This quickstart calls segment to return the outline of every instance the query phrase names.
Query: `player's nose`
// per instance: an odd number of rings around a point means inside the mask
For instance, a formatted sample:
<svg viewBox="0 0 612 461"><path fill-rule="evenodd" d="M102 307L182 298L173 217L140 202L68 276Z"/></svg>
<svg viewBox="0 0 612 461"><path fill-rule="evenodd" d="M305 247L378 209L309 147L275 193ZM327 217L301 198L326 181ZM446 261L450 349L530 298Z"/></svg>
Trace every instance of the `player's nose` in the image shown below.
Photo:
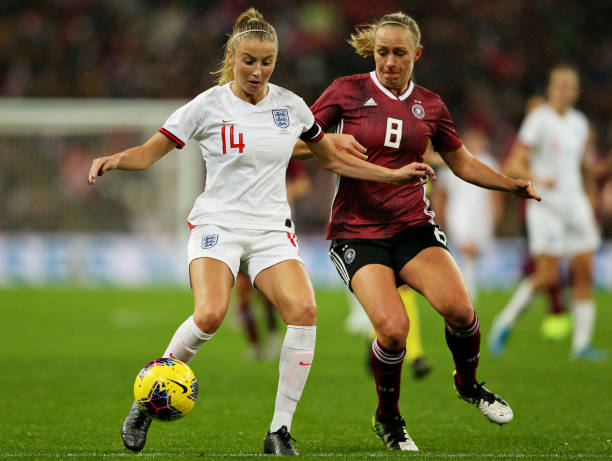
<svg viewBox="0 0 612 461"><path fill-rule="evenodd" d="M388 55L390 56L387 56L385 63L386 66L390 68L395 66L396 64L396 60L394 56L392 55Z"/></svg>

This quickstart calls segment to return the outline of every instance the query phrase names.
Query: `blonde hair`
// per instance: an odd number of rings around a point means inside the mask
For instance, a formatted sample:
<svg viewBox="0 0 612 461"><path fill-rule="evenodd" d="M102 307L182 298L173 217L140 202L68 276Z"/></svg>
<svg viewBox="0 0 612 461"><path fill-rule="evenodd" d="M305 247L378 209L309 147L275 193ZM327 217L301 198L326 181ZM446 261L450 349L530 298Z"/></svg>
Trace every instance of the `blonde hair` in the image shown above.
<svg viewBox="0 0 612 461"><path fill-rule="evenodd" d="M352 34L348 42L354 48L357 53L363 57L374 56L374 51L375 35L377 30L381 27L386 26L405 27L411 32L413 39L413 44L416 50L420 45L421 35L419 27L415 20L411 17L400 11L383 16L374 23L360 26L356 28L356 32Z"/></svg>
<svg viewBox="0 0 612 461"><path fill-rule="evenodd" d="M234 69L230 62L229 51L234 52L236 42L246 37L254 37L262 40L266 40L278 43L277 35L273 26L267 22L259 11L253 8L249 8L236 19L233 29L224 47L224 58L222 63L218 70L210 73L214 75L218 75L217 81L220 86L234 80Z"/></svg>

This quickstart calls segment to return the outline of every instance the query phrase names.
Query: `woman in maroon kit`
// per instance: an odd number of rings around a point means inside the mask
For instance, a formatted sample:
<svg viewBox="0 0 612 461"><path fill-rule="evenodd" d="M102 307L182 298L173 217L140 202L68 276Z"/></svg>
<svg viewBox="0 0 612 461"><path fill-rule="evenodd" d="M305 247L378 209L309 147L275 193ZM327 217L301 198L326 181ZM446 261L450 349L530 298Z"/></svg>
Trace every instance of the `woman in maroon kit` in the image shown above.
<svg viewBox="0 0 612 461"><path fill-rule="evenodd" d="M457 265L447 248L445 235L435 224L423 186L399 186L356 180L339 176L328 235L332 242L329 254L343 279L359 300L374 326L377 336L372 345L371 361L378 395L378 407L372 421L373 429L388 449L418 451L417 447L408 434L399 410L400 380L409 320L396 287L405 284L421 293L444 318L446 340L455 364L454 382L459 397L478 408L490 421L501 425L510 421L514 414L507 403L476 380L480 346L480 327L468 291ZM336 125L338 132L352 135L366 150L370 162L392 168L412 162L421 162L429 140L455 174L464 180L481 187L513 193L521 197L540 199L530 181L508 178L482 163L467 150L458 135L448 110L438 95L413 83L411 79L414 63L421 57L420 32L415 20L403 13L387 14L374 23L358 30L350 38L357 53L365 57L374 56L375 70L370 73L347 76L334 81L311 108L319 125L326 131ZM336 144L351 137L338 137Z"/></svg>

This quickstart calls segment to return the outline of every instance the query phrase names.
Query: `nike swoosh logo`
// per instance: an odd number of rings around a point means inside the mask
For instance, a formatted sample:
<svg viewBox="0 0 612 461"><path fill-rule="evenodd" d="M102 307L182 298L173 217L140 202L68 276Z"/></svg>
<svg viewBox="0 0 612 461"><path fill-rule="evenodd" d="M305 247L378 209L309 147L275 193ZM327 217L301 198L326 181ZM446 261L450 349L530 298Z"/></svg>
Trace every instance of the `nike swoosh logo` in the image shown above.
<svg viewBox="0 0 612 461"><path fill-rule="evenodd" d="M227 123L232 122L232 120L222 120L222 123Z"/></svg>
<svg viewBox="0 0 612 461"><path fill-rule="evenodd" d="M168 380L176 384L182 388L183 392L183 393L187 393L188 390L186 386L174 380L170 379Z"/></svg>
<svg viewBox="0 0 612 461"><path fill-rule="evenodd" d="M299 365L306 366L308 366L312 364L310 363L305 363L301 361L300 360Z"/></svg>

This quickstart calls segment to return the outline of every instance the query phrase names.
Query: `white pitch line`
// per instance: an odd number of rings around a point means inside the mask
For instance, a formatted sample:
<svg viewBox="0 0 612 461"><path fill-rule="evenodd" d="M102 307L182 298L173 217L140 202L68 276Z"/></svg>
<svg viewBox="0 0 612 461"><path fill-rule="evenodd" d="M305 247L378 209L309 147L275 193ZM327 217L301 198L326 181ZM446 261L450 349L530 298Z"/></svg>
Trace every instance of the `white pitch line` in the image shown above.
<svg viewBox="0 0 612 461"><path fill-rule="evenodd" d="M612 458L611 454L595 454L579 453L575 454L563 453L454 453L442 454L418 452L410 454L417 457L436 458L489 458L493 459L500 458L520 459L543 458L576 459L600 459ZM55 457L59 458L68 457L111 457L134 456L134 453L121 452L117 453L73 453L51 452L34 452L12 453L0 452L0 457L12 458L33 457ZM139 453L138 457L156 457L167 456L176 458L181 457L270 457L262 453L215 453L197 452L187 453L165 452L151 452L149 453ZM331 457L380 458L396 458L397 454L385 453L366 454L362 453L302 453L302 457L321 457L326 458Z"/></svg>

